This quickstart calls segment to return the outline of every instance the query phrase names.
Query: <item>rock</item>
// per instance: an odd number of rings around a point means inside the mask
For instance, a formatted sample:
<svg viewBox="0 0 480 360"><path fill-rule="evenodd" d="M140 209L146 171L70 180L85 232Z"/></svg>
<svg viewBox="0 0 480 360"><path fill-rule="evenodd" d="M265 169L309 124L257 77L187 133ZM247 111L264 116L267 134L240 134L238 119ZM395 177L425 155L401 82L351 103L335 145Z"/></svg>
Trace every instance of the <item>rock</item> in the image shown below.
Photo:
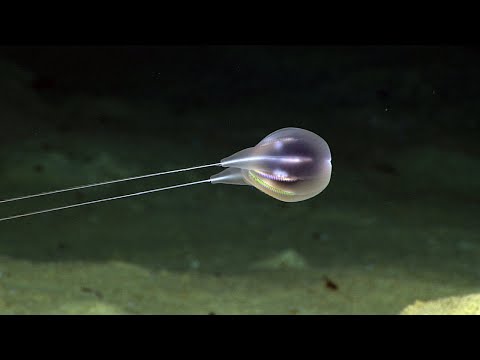
<svg viewBox="0 0 480 360"><path fill-rule="evenodd" d="M305 258L292 249L288 249L263 260L257 262L251 265L251 269L272 269L276 270L283 269L295 269L297 270L310 268Z"/></svg>
<svg viewBox="0 0 480 360"><path fill-rule="evenodd" d="M55 309L51 311L51 313L58 314L68 314L73 315L77 314L94 315L113 315L124 314L125 312L112 305L102 302L84 301L80 302L69 303L62 305L59 309Z"/></svg>
<svg viewBox="0 0 480 360"><path fill-rule="evenodd" d="M422 302L424 301L417 301L413 304L406 307L401 313L403 315L450 315L480 315L480 294L472 294L464 296L451 297L430 301Z"/></svg>

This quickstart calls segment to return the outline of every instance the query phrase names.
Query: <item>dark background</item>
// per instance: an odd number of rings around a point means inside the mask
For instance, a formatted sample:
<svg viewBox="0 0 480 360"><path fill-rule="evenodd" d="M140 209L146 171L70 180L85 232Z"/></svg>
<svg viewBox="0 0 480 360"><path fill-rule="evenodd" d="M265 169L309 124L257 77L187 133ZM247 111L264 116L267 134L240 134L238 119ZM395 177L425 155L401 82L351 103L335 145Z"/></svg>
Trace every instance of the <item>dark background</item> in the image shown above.
<svg viewBox="0 0 480 360"><path fill-rule="evenodd" d="M30 84L32 89L51 101L62 101L62 97L83 94L94 96L117 96L132 99L153 99L167 108L179 121L164 123L159 119L138 119L127 127L189 127L187 114L251 106L273 114L309 114L300 120L306 128L321 123L322 128L335 128L335 132L372 131L373 125L366 114L335 119L335 109L342 110L368 106L371 112L383 111L394 138L403 136L403 141L412 141L443 134L454 135L478 129L478 108L476 100L479 86L479 51L473 47L414 46L320 47L243 46L85 47L65 47L0 47L0 58L12 61L33 74ZM260 118L250 114L242 118L241 124L224 119L215 119L201 125L210 128L233 128L278 126L278 121L274 115ZM321 117L324 112L330 116Z"/></svg>

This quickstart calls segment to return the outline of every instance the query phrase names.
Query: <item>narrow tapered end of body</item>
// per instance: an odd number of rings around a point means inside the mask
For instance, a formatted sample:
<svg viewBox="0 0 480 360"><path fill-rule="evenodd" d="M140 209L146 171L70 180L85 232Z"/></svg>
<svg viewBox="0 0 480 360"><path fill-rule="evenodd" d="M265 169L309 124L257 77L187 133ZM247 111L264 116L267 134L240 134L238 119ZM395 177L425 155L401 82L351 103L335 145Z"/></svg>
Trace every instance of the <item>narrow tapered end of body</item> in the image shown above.
<svg viewBox="0 0 480 360"><path fill-rule="evenodd" d="M210 177L210 182L213 184L218 184L243 185L249 185L244 179L241 169L235 168L228 168Z"/></svg>

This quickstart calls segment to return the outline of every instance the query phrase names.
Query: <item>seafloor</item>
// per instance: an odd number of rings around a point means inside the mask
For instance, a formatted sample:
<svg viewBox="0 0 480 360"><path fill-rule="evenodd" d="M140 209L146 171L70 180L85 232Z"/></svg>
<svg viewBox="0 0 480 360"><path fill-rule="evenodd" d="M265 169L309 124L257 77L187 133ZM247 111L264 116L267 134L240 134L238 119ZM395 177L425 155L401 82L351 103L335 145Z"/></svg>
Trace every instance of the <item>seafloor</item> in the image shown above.
<svg viewBox="0 0 480 360"><path fill-rule="evenodd" d="M312 129L328 141L333 154L333 172L330 185L321 195L302 203L282 203L249 187L207 184L0 223L0 314L62 313L85 314L396 314L412 303L480 292L480 223L480 156L472 134L466 133L461 139L426 131L410 142L408 130L396 129L392 136L392 124L411 113L392 114L360 106L317 111L318 124ZM254 144L276 128L241 127L245 117L275 117L279 127L303 125L312 114L272 110L266 104L242 103L235 108L175 113L155 102L101 97L75 96L59 101L43 98L27 86L29 75L10 64L2 64L3 78L1 104L0 198L5 198L99 181L211 163ZM209 169L21 202L0 204L0 217L29 211L207 178L221 169ZM360 126L330 125L323 131L322 118L367 118L376 131L367 131ZM152 125L150 129L133 129L127 125L146 117L168 118L178 126ZM456 109L445 109L431 116L458 116ZM214 127L215 122L226 121L232 126Z"/></svg>

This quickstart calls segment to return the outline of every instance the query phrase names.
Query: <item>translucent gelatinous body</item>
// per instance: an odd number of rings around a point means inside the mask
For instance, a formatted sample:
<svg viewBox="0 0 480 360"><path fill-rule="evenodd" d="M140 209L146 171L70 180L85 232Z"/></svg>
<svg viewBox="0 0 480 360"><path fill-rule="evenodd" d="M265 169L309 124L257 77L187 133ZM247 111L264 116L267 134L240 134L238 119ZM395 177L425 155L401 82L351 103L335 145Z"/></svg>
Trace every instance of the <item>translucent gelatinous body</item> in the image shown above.
<svg viewBox="0 0 480 360"><path fill-rule="evenodd" d="M243 184L253 186L265 193L279 200L287 202L297 202L313 197L323 191L327 186L330 180L332 167L330 150L327 143L321 137L310 131L298 128L285 128L274 132L262 140L254 147L245 149L221 160L221 165L229 168L211 177L211 183Z"/></svg>

